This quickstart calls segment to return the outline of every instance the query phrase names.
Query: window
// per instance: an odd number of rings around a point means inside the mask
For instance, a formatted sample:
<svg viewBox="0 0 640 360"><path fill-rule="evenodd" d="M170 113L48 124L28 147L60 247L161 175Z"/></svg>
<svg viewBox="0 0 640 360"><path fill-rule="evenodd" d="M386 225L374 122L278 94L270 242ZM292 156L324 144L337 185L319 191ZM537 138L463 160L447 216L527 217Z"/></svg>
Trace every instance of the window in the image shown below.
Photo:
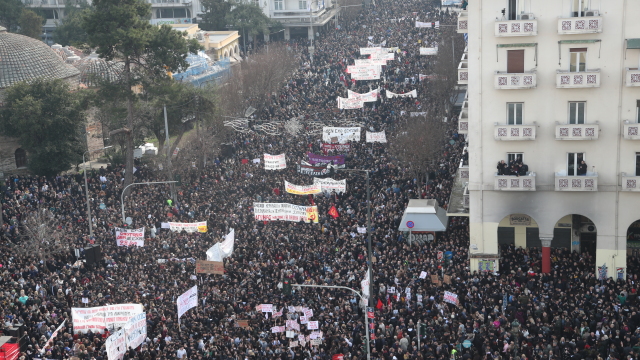
<svg viewBox="0 0 640 360"><path fill-rule="evenodd" d="M507 114L508 125L522 125L523 123L523 103L507 103L507 107L508 115Z"/></svg>
<svg viewBox="0 0 640 360"><path fill-rule="evenodd" d="M169 8L167 9L158 9L156 12L156 18L163 19L185 18L189 18L191 17L191 13L189 9L181 8Z"/></svg>
<svg viewBox="0 0 640 360"><path fill-rule="evenodd" d="M580 170L581 169L579 169L582 162L583 161L585 161L585 154L583 153L568 153L567 174L569 176L585 175L586 171L582 175Z"/></svg>
<svg viewBox="0 0 640 360"><path fill-rule="evenodd" d="M507 160L509 165L511 165L515 163L524 163L524 160L523 153L507 153Z"/></svg>
<svg viewBox="0 0 640 360"><path fill-rule="evenodd" d="M586 102L569 102L569 119L568 124L585 124L585 116Z"/></svg>
<svg viewBox="0 0 640 360"><path fill-rule="evenodd" d="M572 16L575 17L581 17L585 16L585 11L589 9L590 1L591 0L573 0L572 7Z"/></svg>
<svg viewBox="0 0 640 360"><path fill-rule="evenodd" d="M284 1L280 0L276 0L274 3L274 9L277 10L284 10Z"/></svg>
<svg viewBox="0 0 640 360"><path fill-rule="evenodd" d="M570 65L569 72L582 72L586 71L586 64L587 48L570 48Z"/></svg>
<svg viewBox="0 0 640 360"><path fill-rule="evenodd" d="M640 123L640 100L637 100L636 107L636 122L639 123Z"/></svg>
<svg viewBox="0 0 640 360"><path fill-rule="evenodd" d="M16 168L23 168L27 166L27 161L26 152L23 148L19 148L14 152Z"/></svg>
<svg viewBox="0 0 640 360"><path fill-rule="evenodd" d="M300 0L298 1L299 5L299 9L302 10L307 10L307 1L305 0Z"/></svg>
<svg viewBox="0 0 640 360"><path fill-rule="evenodd" d="M636 155L635 176L640 176L640 153L638 152L636 152Z"/></svg>
<svg viewBox="0 0 640 360"><path fill-rule="evenodd" d="M518 20L518 16L523 13L524 13L524 0L509 0L508 3L508 20Z"/></svg>

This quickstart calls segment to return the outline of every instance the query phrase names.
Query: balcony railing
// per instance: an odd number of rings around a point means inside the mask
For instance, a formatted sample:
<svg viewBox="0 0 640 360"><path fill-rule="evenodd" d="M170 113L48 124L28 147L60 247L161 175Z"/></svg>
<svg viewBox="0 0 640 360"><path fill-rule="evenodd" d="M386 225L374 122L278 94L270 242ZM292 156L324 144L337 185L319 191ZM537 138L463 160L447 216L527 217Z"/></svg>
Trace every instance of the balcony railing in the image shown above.
<svg viewBox="0 0 640 360"><path fill-rule="evenodd" d="M640 176L631 176L624 172L621 173L622 183L622 190L625 191L640 191Z"/></svg>
<svg viewBox="0 0 640 360"><path fill-rule="evenodd" d="M623 130L623 135L624 139L633 140L640 140L640 123L632 123L627 120L624 121Z"/></svg>
<svg viewBox="0 0 640 360"><path fill-rule="evenodd" d="M640 69L636 68L627 68L626 71L626 86L640 86Z"/></svg>
<svg viewBox="0 0 640 360"><path fill-rule="evenodd" d="M582 72L570 72L561 70L557 70L556 79L556 88L585 88L600 87L600 69L596 69L594 70L589 70Z"/></svg>
<svg viewBox="0 0 640 360"><path fill-rule="evenodd" d="M458 173L460 178L463 182L468 182L469 180L469 168L468 164L464 166L461 160L459 167Z"/></svg>
<svg viewBox="0 0 640 360"><path fill-rule="evenodd" d="M468 13L465 9L459 13L457 21L457 32L460 33L467 33L468 31Z"/></svg>
<svg viewBox="0 0 640 360"><path fill-rule="evenodd" d="M603 29L603 18L600 16L587 16L583 17L558 18L558 34L562 35L575 34L579 34L600 33ZM589 14L595 13L592 11L585 12Z"/></svg>
<svg viewBox="0 0 640 360"><path fill-rule="evenodd" d="M463 193L463 206L465 209L469 209L470 205L470 201L469 194L468 186L469 185L465 186Z"/></svg>
<svg viewBox="0 0 640 360"><path fill-rule="evenodd" d="M556 140L597 140L599 136L599 123L581 124L561 124L556 121Z"/></svg>
<svg viewBox="0 0 640 360"><path fill-rule="evenodd" d="M566 173L555 173L555 191L597 191L598 181L598 173L593 173L587 172L587 176L566 176Z"/></svg>
<svg viewBox="0 0 640 360"><path fill-rule="evenodd" d="M495 140L504 141L532 140L535 140L536 136L536 124L517 125L513 125L497 124L496 122L494 129L494 136Z"/></svg>
<svg viewBox="0 0 640 360"><path fill-rule="evenodd" d="M458 85L468 84L468 62L464 61L461 61L458 68Z"/></svg>
<svg viewBox="0 0 640 360"><path fill-rule="evenodd" d="M536 175L534 172L530 172L525 176L508 176L495 174L494 188L495 190L510 191L536 191L536 185L535 181Z"/></svg>
<svg viewBox="0 0 640 360"><path fill-rule="evenodd" d="M463 101L463 102L460 114L458 121L458 133L461 134L468 134L468 101Z"/></svg>
<svg viewBox="0 0 640 360"><path fill-rule="evenodd" d="M529 14L521 15L532 19L512 20L506 20L496 21L495 26L495 37L521 36L537 36L537 20L533 19L533 15Z"/></svg>
<svg viewBox="0 0 640 360"><path fill-rule="evenodd" d="M521 73L506 73L496 72L494 79L494 84L496 89L529 89L536 88L537 84L537 77L535 72Z"/></svg>

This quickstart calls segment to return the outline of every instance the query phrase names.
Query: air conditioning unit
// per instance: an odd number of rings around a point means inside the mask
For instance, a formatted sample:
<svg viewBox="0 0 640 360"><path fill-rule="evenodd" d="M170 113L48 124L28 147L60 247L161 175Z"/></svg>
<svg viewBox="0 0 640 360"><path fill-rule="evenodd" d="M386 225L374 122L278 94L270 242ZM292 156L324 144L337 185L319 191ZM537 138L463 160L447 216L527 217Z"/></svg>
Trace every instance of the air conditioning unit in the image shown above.
<svg viewBox="0 0 640 360"><path fill-rule="evenodd" d="M521 14L520 16L520 20L533 20L534 18L533 14Z"/></svg>
<svg viewBox="0 0 640 360"><path fill-rule="evenodd" d="M588 225L583 225L581 228L581 233L596 233L596 229L595 225L591 224L586 224Z"/></svg>
<svg viewBox="0 0 640 360"><path fill-rule="evenodd" d="M597 10L590 10L585 12L585 16L600 16L599 11Z"/></svg>

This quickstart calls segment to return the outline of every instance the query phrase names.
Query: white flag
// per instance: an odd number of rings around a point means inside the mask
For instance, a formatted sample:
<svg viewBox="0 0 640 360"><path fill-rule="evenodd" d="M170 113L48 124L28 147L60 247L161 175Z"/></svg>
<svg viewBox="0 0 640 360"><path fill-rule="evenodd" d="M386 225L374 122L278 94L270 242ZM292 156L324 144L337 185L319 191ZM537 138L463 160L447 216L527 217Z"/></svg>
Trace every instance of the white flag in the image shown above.
<svg viewBox="0 0 640 360"><path fill-rule="evenodd" d="M198 296L197 285L196 285L178 297L177 301L178 315L178 319L187 311L192 308L197 306L198 302Z"/></svg>
<svg viewBox="0 0 640 360"><path fill-rule="evenodd" d="M225 236L225 240L223 242L217 243L214 245L206 252L208 261L217 261L222 262L224 258L231 256L234 246L235 237L235 233L234 229L231 229L230 233Z"/></svg>
<svg viewBox="0 0 640 360"><path fill-rule="evenodd" d="M365 279L362 281L361 282L362 291L364 299L365 298L369 298L370 295L369 290L370 278L369 269L367 269L367 271Z"/></svg>

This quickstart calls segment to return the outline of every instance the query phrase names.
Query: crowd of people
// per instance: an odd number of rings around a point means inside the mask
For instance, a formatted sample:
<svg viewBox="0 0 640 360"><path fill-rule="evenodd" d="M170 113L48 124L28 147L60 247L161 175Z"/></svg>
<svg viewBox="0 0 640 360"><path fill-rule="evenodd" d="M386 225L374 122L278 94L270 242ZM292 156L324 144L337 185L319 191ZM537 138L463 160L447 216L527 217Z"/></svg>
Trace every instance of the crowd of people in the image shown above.
<svg viewBox="0 0 640 360"><path fill-rule="evenodd" d="M347 359L367 359L365 327L371 328L370 359L560 359L635 359L640 335L636 275L630 272L626 280L596 280L593 257L554 248L551 274L540 274L541 256L537 249L502 248L499 272L480 272L468 266L469 229L467 217L450 217L447 230L430 243L412 243L397 229L409 199L430 198L446 209L459 162L467 157L455 117L450 119L440 154L425 184L411 175L387 152L387 144L354 142L345 154L347 168L370 170L372 273L373 320L367 325L359 299L351 291L293 287L289 293L284 283L346 286L359 291L367 270L367 235L357 231L367 224L367 184L362 174L337 171L331 177L347 180L347 192L306 196L292 195L283 190L283 180L296 184L311 184L314 177L296 172L296 163L306 159L305 152L321 153L319 136L272 136L259 133L234 133L229 140L232 151L207 165L184 172L175 203L166 184L133 187L125 202L126 216L133 218L129 228L146 228L145 247L116 246L114 228L124 226L120 213L123 167L108 166L87 174L92 219L86 217L83 175L61 175L54 178L10 176L2 188L2 244L0 250L0 316L4 333L15 326L25 329L23 359L106 359L105 340L111 333L73 333L71 308L130 303L142 304L147 317L147 339L140 347L128 350L124 359L330 359L340 353ZM289 45L300 47L303 66L285 84L276 102L255 117L266 120L299 117L321 121L352 117L368 130L393 132L393 126L412 112L435 111L444 104L434 99L428 83L419 81L419 74L430 74L434 69L433 59L419 55L419 47L440 42L439 30L415 28L415 18L453 26L456 15L420 0L382 1L364 9L347 27L326 32L317 42L312 63L303 40L292 40ZM44 209L56 215L56 228L68 236L70 251L49 256L21 251L26 217ZM386 41L386 46L402 49L388 65L380 81L350 82L344 72L367 43ZM256 201L318 206L319 222L254 221L253 205ZM301 316L288 306L310 308L321 333L321 345L304 344L270 329ZM347 89L363 92L379 87L399 94L418 89L418 98L383 99L359 109L336 113L335 96L346 96ZM205 259L205 252L233 228L236 239L233 254L225 260L225 275L195 274L195 259ZM198 284L198 305L177 320L176 297ZM194 222L207 220L207 233L172 232L162 226L166 221ZM73 249L83 249L88 243L101 246L102 261L89 265L76 259ZM264 154L287 154L286 170L265 170L262 163L253 163ZM155 181L159 175L152 165L138 164L134 182ZM259 304L272 304L283 316L255 311ZM439 250L452 252L448 267L437 260ZM445 290L458 295L458 305L443 301ZM66 326L48 346L46 341L65 319ZM304 325L296 333L311 335ZM93 223L93 237L89 237L88 224ZM327 213L335 205L338 217ZM440 276L434 283L430 275Z"/></svg>

